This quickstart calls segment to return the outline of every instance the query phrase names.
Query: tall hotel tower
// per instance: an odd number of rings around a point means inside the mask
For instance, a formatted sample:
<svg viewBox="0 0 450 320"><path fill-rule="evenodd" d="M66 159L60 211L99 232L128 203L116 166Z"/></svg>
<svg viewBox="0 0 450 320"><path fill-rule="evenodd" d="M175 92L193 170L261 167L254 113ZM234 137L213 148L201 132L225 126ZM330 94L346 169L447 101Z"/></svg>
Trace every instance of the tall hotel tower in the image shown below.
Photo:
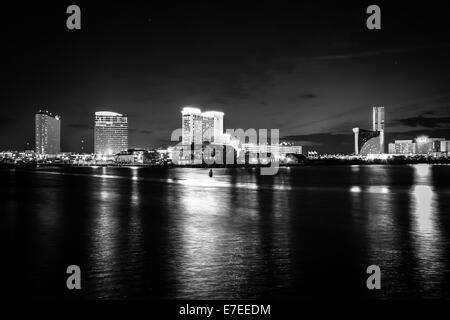
<svg viewBox="0 0 450 320"><path fill-rule="evenodd" d="M128 119L127 115L108 111L100 111L95 113L94 150L95 154L104 155L112 155L128 149Z"/></svg>
<svg viewBox="0 0 450 320"><path fill-rule="evenodd" d="M219 144L223 143L222 139L223 135L223 121L224 113L216 111L207 111L202 113L203 119L203 141L207 141Z"/></svg>
<svg viewBox="0 0 450 320"><path fill-rule="evenodd" d="M35 150L37 154L45 155L49 154L54 156L60 152L60 133L61 121L59 116L46 111L39 110L35 115Z"/></svg>
<svg viewBox="0 0 450 320"><path fill-rule="evenodd" d="M201 113L202 113L200 109L190 107L186 107L181 110L182 116L182 145L201 144L202 142L203 118Z"/></svg>
<svg viewBox="0 0 450 320"><path fill-rule="evenodd" d="M205 141L208 141L214 143L223 143L223 119L224 113L216 111L209 111L203 112L198 108L186 107L181 110L182 116L182 145L201 144Z"/></svg>
<svg viewBox="0 0 450 320"><path fill-rule="evenodd" d="M380 153L384 153L385 151L385 137L384 133L385 125L385 114L384 107L373 107L373 129L371 129L375 132L380 132Z"/></svg>

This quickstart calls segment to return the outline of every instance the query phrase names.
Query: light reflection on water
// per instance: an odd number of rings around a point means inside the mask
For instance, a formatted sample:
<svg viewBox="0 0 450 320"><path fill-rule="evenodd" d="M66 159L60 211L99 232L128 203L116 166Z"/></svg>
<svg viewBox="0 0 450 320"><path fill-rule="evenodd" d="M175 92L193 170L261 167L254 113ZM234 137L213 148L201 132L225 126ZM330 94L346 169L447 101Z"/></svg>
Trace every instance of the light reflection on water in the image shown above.
<svg viewBox="0 0 450 320"><path fill-rule="evenodd" d="M392 190L391 186L393 182L390 175L385 171L389 170L383 166L377 167L367 167L360 170L361 178L361 186L353 186L351 190L352 198L355 229L361 232L361 228L364 228L362 233L365 246L362 254L366 256L368 261L367 265L378 265L382 271L382 284L383 290L379 296L383 297L390 294L391 288L386 286L386 282L390 282L399 277L398 267L403 264L402 249L398 242L400 241L396 223L396 218L393 206L394 199L401 190ZM366 181L371 181L372 185L368 185ZM402 285L401 279L399 282Z"/></svg>
<svg viewBox="0 0 450 320"><path fill-rule="evenodd" d="M89 249L92 251L89 253L91 269L88 274L90 279L97 282L97 286L102 287L114 287L113 283L116 276L117 271L115 267L118 261L118 233L119 225L118 216L114 204L118 196L110 187L105 180L101 180L97 191L94 191L94 195L98 193L97 202L94 211L95 213L91 222L89 239L90 238L92 245ZM105 291L96 296L98 298L106 298L111 296L115 293Z"/></svg>
<svg viewBox="0 0 450 320"><path fill-rule="evenodd" d="M415 168L415 184L411 189L411 210L414 220L412 231L413 235L413 244L416 258L418 278L420 278L422 290L434 293L438 291L440 284L440 280L444 275L445 277L442 252L442 238L437 221L439 213L437 205L439 201L439 195L434 191L433 182L433 178L430 166L422 165L417 165ZM438 293L433 296L439 297Z"/></svg>
<svg viewBox="0 0 450 320"><path fill-rule="evenodd" d="M379 179L372 176L371 180L385 184L366 186L350 186L353 201L355 217L366 226L367 248L366 253L371 263L379 265L384 272L384 279L391 283L396 283L396 286L388 286L383 292L383 297L391 297L402 298L402 294L409 291L409 295L416 298L423 297L425 292L428 297L441 297L450 295L447 289L443 295L441 289L448 273L448 255L443 255L444 242L442 233L438 227L444 222L438 221L439 213L439 196L433 185L432 165L419 164L411 167L411 186L403 185L392 187L395 183L389 175L384 172L386 168L378 167L374 170L367 168L371 175L375 172L385 178ZM447 193L449 189L440 191Z"/></svg>
<svg viewBox="0 0 450 320"><path fill-rule="evenodd" d="M70 170L50 169L24 173L22 183L15 173L2 174L11 187L3 193L9 195L1 228L14 227L33 216L37 219L28 220L27 233L23 235L37 255L56 258L36 260L37 267L50 273L58 267L57 262L66 260L65 248L77 248L77 256L86 273L85 296L95 298L130 298L143 297L219 299L275 297L284 298L308 297L320 295L388 298L449 297L449 221L441 207L449 207L449 166L414 165L410 166L369 166L281 168L278 176L260 176L257 170L233 169L214 169L214 177L210 178L206 169L190 169L150 170L139 168L75 168ZM382 292L369 294L365 288L365 268L371 264L380 265L382 272ZM26 208L17 201L26 194L33 204ZM322 275L330 270L339 275L332 280ZM45 290L43 281L35 281L36 291ZM78 201L73 196L78 192L84 192ZM29 232L35 228L41 232Z"/></svg>
<svg viewBox="0 0 450 320"><path fill-rule="evenodd" d="M173 220L170 226L170 233L174 235L169 250L176 253L169 262L169 266L173 268L176 275L176 295L181 298L196 298L207 299L213 297L222 297L231 296L243 286L254 269L259 266L254 260L256 251L260 245L259 234L245 225L257 223L259 210L255 191L247 191L244 197L237 200L245 210L233 214L232 199L233 193L225 191L222 186L230 186L230 176L223 176L215 175L217 180L211 179L203 170L199 171L195 170L182 175L182 187L169 194L168 202ZM241 198L241 193L236 195Z"/></svg>

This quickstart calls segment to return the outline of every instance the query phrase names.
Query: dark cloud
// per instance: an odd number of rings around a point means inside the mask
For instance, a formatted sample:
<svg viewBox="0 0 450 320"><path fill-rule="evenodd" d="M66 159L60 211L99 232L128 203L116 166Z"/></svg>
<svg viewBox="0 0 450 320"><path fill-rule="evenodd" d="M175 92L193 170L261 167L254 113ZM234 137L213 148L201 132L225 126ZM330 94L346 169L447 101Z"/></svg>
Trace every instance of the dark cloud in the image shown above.
<svg viewBox="0 0 450 320"><path fill-rule="evenodd" d="M141 134L151 134L154 132L151 130L138 130L137 132Z"/></svg>
<svg viewBox="0 0 450 320"><path fill-rule="evenodd" d="M402 132L391 132L393 133L388 132L387 135L390 136L395 137L399 136L404 137L408 137L411 139L415 138L419 136L426 136L436 138L450 138L450 128L443 128L441 129L435 129L417 130L413 130Z"/></svg>
<svg viewBox="0 0 450 320"><path fill-rule="evenodd" d="M0 125L5 126L14 124L18 122L18 120L14 118L8 116L0 115Z"/></svg>
<svg viewBox="0 0 450 320"><path fill-rule="evenodd" d="M339 60L357 58L361 58L377 56L386 55L405 53L418 51L430 49L435 48L432 46L423 46L419 47L399 48L381 49L383 50L375 50L349 53L330 55L317 56L312 59L319 60ZM442 44L437 47L449 47L449 44Z"/></svg>
<svg viewBox="0 0 450 320"><path fill-rule="evenodd" d="M162 147L167 148L165 147L173 146L174 142L170 140L164 139L157 139L155 142L155 147Z"/></svg>
<svg viewBox="0 0 450 320"><path fill-rule="evenodd" d="M312 93L307 93L299 95L298 94L297 98L304 99L313 99L317 98L317 95Z"/></svg>
<svg viewBox="0 0 450 320"><path fill-rule="evenodd" d="M322 153L349 153L353 152L352 147L353 138L352 134L344 134L322 133L315 134L293 135L283 137L282 140L292 141L299 145L306 147L306 149L312 149L317 150Z"/></svg>
<svg viewBox="0 0 450 320"><path fill-rule="evenodd" d="M439 103L444 104L446 105L450 103L450 94L446 94L444 95L443 95L436 99L436 102Z"/></svg>
<svg viewBox="0 0 450 320"><path fill-rule="evenodd" d="M449 125L450 123L450 117L424 117L424 115L430 115L434 114L430 111L418 116L402 119L397 120L398 123L405 126L412 127L417 127L434 128L439 127L443 125Z"/></svg>

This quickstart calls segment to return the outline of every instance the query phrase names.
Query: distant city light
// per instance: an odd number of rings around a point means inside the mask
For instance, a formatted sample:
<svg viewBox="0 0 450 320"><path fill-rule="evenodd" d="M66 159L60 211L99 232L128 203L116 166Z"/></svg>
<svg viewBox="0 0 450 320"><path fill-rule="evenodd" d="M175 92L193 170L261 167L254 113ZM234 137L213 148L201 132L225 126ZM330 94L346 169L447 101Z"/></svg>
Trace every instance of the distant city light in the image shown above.
<svg viewBox="0 0 450 320"><path fill-rule="evenodd" d="M419 136L421 137L417 137L416 141L419 143L427 143L428 141L428 137L424 136Z"/></svg>

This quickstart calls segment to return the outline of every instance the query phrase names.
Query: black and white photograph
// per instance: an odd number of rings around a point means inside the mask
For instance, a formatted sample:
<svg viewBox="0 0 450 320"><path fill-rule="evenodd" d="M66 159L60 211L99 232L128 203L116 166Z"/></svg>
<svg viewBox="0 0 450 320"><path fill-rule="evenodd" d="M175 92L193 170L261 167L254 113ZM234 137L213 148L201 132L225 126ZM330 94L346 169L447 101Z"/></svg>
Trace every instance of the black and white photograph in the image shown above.
<svg viewBox="0 0 450 320"><path fill-rule="evenodd" d="M450 18L444 2L292 1L149 1L60 1L8 2L1 5L0 32L1 54L0 135L0 262L2 300L145 301L168 306L159 319L247 318L271 319L280 314L280 302L294 307L310 301L336 300L369 302L386 301L421 302L450 300Z"/></svg>

